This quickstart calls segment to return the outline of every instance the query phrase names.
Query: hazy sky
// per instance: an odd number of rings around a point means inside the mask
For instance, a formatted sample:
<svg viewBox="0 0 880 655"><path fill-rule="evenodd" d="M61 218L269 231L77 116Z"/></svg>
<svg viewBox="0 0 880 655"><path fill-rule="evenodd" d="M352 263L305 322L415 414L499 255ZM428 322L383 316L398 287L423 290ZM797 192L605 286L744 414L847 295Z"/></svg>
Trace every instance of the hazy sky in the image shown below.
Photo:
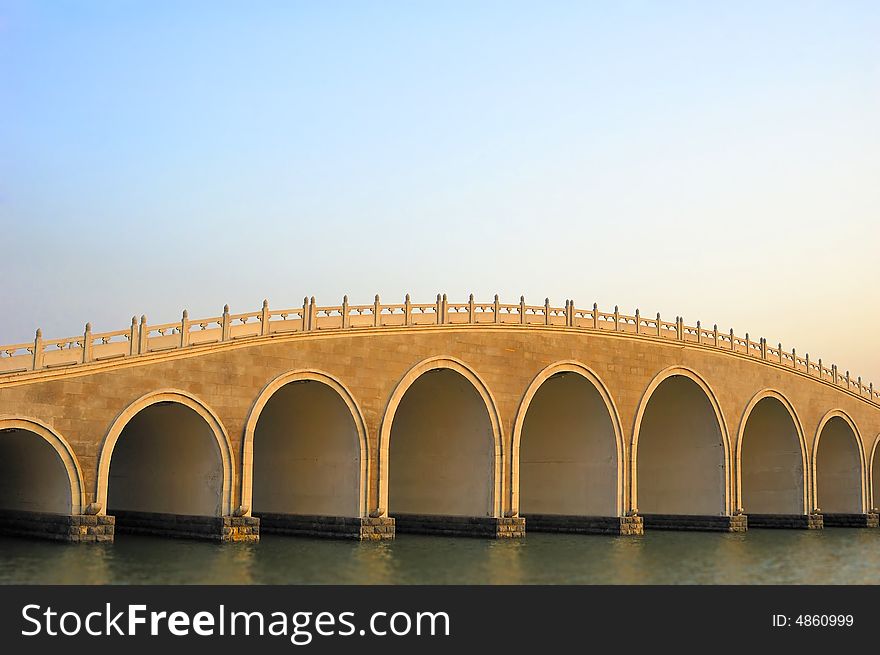
<svg viewBox="0 0 880 655"><path fill-rule="evenodd" d="M30 340L39 325L48 338L77 334L91 320L96 331L126 327L132 315L146 313L152 322L176 320L185 306L192 316L216 315L227 301L234 311L256 310L265 296L274 307L299 305L306 294L322 303L369 302L377 291L388 301L432 299L439 290L453 299L502 297L603 306L697 319L794 347L880 383L880 279L880 2L571 2L310 2L0 2L0 343Z"/></svg>

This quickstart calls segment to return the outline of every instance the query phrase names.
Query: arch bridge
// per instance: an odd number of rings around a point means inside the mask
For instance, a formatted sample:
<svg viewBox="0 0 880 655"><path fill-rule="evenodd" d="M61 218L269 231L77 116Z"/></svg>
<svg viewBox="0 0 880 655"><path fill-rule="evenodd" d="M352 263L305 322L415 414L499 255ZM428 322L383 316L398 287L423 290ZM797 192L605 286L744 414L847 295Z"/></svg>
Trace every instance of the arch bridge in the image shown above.
<svg viewBox="0 0 880 655"><path fill-rule="evenodd" d="M231 314L227 306L220 316L152 325L143 316L124 330L56 339L0 347L0 532L82 542L112 542L116 531L253 542L264 532L363 539L390 539L397 531L515 538L529 531L637 534L646 529L743 531L748 527L820 528L824 526L878 527L880 396L872 385L813 358L745 336L676 320L566 305L487 302L451 303L443 295L430 303L369 304L318 306L313 297L294 308Z"/></svg>

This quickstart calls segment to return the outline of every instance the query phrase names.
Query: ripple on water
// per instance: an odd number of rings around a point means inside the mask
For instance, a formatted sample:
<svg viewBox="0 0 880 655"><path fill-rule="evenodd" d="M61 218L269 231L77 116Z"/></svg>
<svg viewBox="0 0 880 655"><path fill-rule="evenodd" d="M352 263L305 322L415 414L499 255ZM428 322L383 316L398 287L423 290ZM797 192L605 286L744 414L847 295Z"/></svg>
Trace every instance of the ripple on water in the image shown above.
<svg viewBox="0 0 880 655"><path fill-rule="evenodd" d="M880 584L880 529L828 529L819 531L795 530L754 530L739 534L654 531L640 537L532 534L521 540L491 540L404 535L391 542L377 543L324 540L263 535L260 544L222 545L202 542L121 535L113 545L60 544L26 539L0 538L0 583L90 584L604 584Z"/></svg>

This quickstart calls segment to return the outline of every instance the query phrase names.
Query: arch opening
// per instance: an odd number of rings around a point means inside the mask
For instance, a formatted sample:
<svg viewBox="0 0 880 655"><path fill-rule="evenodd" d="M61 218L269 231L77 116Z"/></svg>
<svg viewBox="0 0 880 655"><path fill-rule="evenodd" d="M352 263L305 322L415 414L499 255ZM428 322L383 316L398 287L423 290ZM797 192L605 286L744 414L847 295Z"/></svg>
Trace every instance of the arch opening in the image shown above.
<svg viewBox="0 0 880 655"><path fill-rule="evenodd" d="M637 441L637 464L638 510L644 514L717 516L726 514L726 449L719 415L708 394L695 380L685 375L674 374L661 381L650 395L638 426Z"/></svg>
<svg viewBox="0 0 880 655"><path fill-rule="evenodd" d="M789 409L777 397L767 396L757 402L746 417L741 439L740 463L742 506L746 514L772 514L799 515L805 513L805 496L804 456L799 429Z"/></svg>
<svg viewBox="0 0 880 655"><path fill-rule="evenodd" d="M858 437L852 426L842 416L832 416L824 425L819 433L816 454L816 488L817 504L822 513L835 514L858 514L863 512L862 493L862 468Z"/></svg>
<svg viewBox="0 0 880 655"><path fill-rule="evenodd" d="M147 406L139 411L124 425L112 450L109 468L107 499L107 513L141 512L199 516L221 516L223 512L224 466L214 429L204 418L188 406L172 401L162 401Z"/></svg>
<svg viewBox="0 0 880 655"><path fill-rule="evenodd" d="M493 506L495 438L493 425L485 401L473 383L459 372L448 368L434 368L419 375L405 391L393 414L390 433L389 456L388 513L446 516L494 516Z"/></svg>
<svg viewBox="0 0 880 655"><path fill-rule="evenodd" d="M273 393L260 412L254 432L253 453L253 483L252 500L254 513L268 513L358 517L361 513L361 469L360 436L354 414L340 394L326 383L312 379L304 379L287 383Z"/></svg>
<svg viewBox="0 0 880 655"><path fill-rule="evenodd" d="M875 512L878 504L880 504L880 451L880 435L878 435L874 444L871 465L871 481L872 501L870 507L872 512Z"/></svg>
<svg viewBox="0 0 880 655"><path fill-rule="evenodd" d="M67 468L55 448L39 434L23 428L0 429L0 510L8 511L59 514L69 515L79 510L73 506L79 504L72 496L72 484Z"/></svg>
<svg viewBox="0 0 880 655"><path fill-rule="evenodd" d="M614 420L604 399L594 384L583 375L570 371L557 372L544 380L529 403L522 426L520 442L519 496L520 512L524 514L583 516L618 516L618 443Z"/></svg>

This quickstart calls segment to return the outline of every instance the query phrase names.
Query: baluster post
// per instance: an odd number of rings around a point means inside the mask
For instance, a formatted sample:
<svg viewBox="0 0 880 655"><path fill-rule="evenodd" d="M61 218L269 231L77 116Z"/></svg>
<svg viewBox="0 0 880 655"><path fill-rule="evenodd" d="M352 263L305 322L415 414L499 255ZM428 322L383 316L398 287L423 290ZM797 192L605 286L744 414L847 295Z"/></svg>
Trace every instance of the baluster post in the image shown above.
<svg viewBox="0 0 880 655"><path fill-rule="evenodd" d="M448 307L447 294L443 292L441 301L442 303L442 320L443 324L449 323Z"/></svg>
<svg viewBox="0 0 880 655"><path fill-rule="evenodd" d="M316 299L312 295L309 299L308 311L309 315L309 331L318 330L317 319Z"/></svg>
<svg viewBox="0 0 880 655"><path fill-rule="evenodd" d="M184 347L188 345L189 327L188 311L185 308L182 313L182 316L179 330L180 330L179 346Z"/></svg>
<svg viewBox="0 0 880 655"><path fill-rule="evenodd" d="M545 300L544 307L545 321L545 325L550 325L550 302L548 296Z"/></svg>
<svg viewBox="0 0 880 655"><path fill-rule="evenodd" d="M344 294L342 305L341 315L342 319L342 328L345 329L350 326L349 303L348 296Z"/></svg>
<svg viewBox="0 0 880 655"><path fill-rule="evenodd" d="M767 360L767 342L766 338L762 337L761 336L760 344L761 352L761 356L763 360Z"/></svg>
<svg viewBox="0 0 880 655"><path fill-rule="evenodd" d="M636 308L635 313L635 325L636 329L635 331L637 335L640 334L640 312L639 308Z"/></svg>
<svg viewBox="0 0 880 655"><path fill-rule="evenodd" d="M43 343L42 332L40 328L35 331L35 336L32 357L32 369L37 370L41 369L43 365Z"/></svg>
<svg viewBox="0 0 880 655"><path fill-rule="evenodd" d="M475 306L474 295L472 292L469 296L468 307L468 323L472 325L475 321Z"/></svg>
<svg viewBox="0 0 880 655"><path fill-rule="evenodd" d="M412 321L412 311L410 294L408 292L405 296L404 308L405 316L405 325L407 326L411 325Z"/></svg>
<svg viewBox="0 0 880 655"><path fill-rule="evenodd" d="M619 331L619 325L620 319L619 306L615 304L614 311L614 330L615 332Z"/></svg>
<svg viewBox="0 0 880 655"><path fill-rule="evenodd" d="M847 390L849 390L850 386L850 373L847 369L846 373L845 378Z"/></svg>
<svg viewBox="0 0 880 655"><path fill-rule="evenodd" d="M719 336L718 325L714 323L713 330L713 334L714 346L717 348L719 345Z"/></svg>
<svg viewBox="0 0 880 655"><path fill-rule="evenodd" d="M807 375L811 375L810 362L809 354L805 352L805 363Z"/></svg>
<svg viewBox="0 0 880 655"><path fill-rule="evenodd" d="M836 364L832 364L831 371L832 369L832 381L836 386L838 383L838 371L837 366Z"/></svg>
<svg viewBox="0 0 880 655"><path fill-rule="evenodd" d="M138 352L141 354L148 352L148 337L149 331L147 325L147 317L143 314L140 319L139 330L139 337Z"/></svg>
<svg viewBox="0 0 880 655"><path fill-rule="evenodd" d="M796 349L792 348L791 354L792 362L792 367L796 369L797 369L797 362Z"/></svg>
<svg viewBox="0 0 880 655"><path fill-rule="evenodd" d="M373 311L373 327L381 327L381 306L380 297L377 293L374 298Z"/></svg>
<svg viewBox="0 0 880 655"><path fill-rule="evenodd" d="M656 336L660 337L662 335L661 326L661 314L657 311L656 318Z"/></svg>
<svg viewBox="0 0 880 655"><path fill-rule="evenodd" d="M436 297L435 316L435 321L438 325L442 324L442 296L438 293Z"/></svg>
<svg viewBox="0 0 880 655"><path fill-rule="evenodd" d="M223 310L221 321L221 341L227 341L230 339L231 325L229 305L225 303Z"/></svg>
<svg viewBox="0 0 880 655"><path fill-rule="evenodd" d="M598 329L598 306L596 302L594 302L593 305L592 315L593 319L593 329Z"/></svg>
<svg viewBox="0 0 880 655"><path fill-rule="evenodd" d="M137 355L138 341L138 336L137 317L133 315L131 322L131 326L129 336L129 356Z"/></svg>
<svg viewBox="0 0 880 655"><path fill-rule="evenodd" d="M696 330L697 342L698 344L702 344L702 334L701 321L697 319L696 326Z"/></svg>
<svg viewBox="0 0 880 655"><path fill-rule="evenodd" d="M269 315L270 317L268 300L265 298L262 304L260 317L261 323L261 335L265 336L269 334Z"/></svg>
<svg viewBox="0 0 880 655"><path fill-rule="evenodd" d="M495 293L494 300L494 305L493 309L494 315L494 323L500 323L500 304L499 295Z"/></svg>
<svg viewBox="0 0 880 655"><path fill-rule="evenodd" d="M89 363L92 359L92 327L89 321L85 325L82 347L82 363Z"/></svg>
<svg viewBox="0 0 880 655"><path fill-rule="evenodd" d="M302 312L302 331L309 331L311 328L309 322L309 306L308 297L304 297L303 301Z"/></svg>
<svg viewBox="0 0 880 655"><path fill-rule="evenodd" d="M524 296L521 296L520 300L519 309L519 314L520 324L526 324L526 307L525 303Z"/></svg>
<svg viewBox="0 0 880 655"><path fill-rule="evenodd" d="M778 345L778 354L779 364L782 365L783 363L783 348L781 342L779 342Z"/></svg>

